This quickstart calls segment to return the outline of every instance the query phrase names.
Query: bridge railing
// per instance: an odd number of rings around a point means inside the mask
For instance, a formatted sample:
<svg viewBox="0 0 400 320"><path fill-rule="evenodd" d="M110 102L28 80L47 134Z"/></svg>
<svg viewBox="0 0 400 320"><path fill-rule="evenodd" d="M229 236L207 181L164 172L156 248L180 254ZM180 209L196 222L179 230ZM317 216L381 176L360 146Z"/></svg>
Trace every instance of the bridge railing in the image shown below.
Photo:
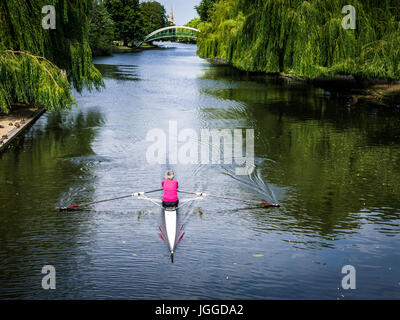
<svg viewBox="0 0 400 320"><path fill-rule="evenodd" d="M152 37L147 38L146 41L150 41L153 39L163 37L197 37L197 34L193 32L187 33L189 32L163 32L150 36Z"/></svg>
<svg viewBox="0 0 400 320"><path fill-rule="evenodd" d="M135 43L135 46L139 47L142 43L152 41L156 39L164 38L169 37L178 37L197 38L197 35L200 31L197 29L185 26L171 26L169 27L165 27L157 30L147 35L143 41Z"/></svg>

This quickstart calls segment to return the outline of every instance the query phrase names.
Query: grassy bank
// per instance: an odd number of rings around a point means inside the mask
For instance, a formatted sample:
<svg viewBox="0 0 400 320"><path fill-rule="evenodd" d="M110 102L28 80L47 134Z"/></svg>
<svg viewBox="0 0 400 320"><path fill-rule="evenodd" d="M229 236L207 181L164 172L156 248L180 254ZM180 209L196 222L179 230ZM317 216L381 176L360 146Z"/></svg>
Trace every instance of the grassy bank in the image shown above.
<svg viewBox="0 0 400 320"><path fill-rule="evenodd" d="M157 45L144 43L138 48L134 47L122 46L113 46L112 49L112 53L124 53L137 52L145 50L156 49L160 47Z"/></svg>

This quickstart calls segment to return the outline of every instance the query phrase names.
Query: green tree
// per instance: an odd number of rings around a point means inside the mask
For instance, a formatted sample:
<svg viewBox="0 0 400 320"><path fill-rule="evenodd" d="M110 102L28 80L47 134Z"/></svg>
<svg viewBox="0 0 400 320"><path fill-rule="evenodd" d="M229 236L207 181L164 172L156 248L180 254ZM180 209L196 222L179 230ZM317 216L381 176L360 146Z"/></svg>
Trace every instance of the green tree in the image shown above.
<svg viewBox="0 0 400 320"><path fill-rule="evenodd" d="M198 39L199 55L203 57L225 59L241 70L271 73L285 73L308 78L329 77L337 75L352 75L357 78L375 78L400 79L400 13L398 0L379 1L375 0L353 0L352 5L356 10L356 29L345 29L341 24L346 15L341 12L346 2L342 0L315 0L311 1L297 0L219 0L215 5L210 22L205 22Z"/></svg>
<svg viewBox="0 0 400 320"><path fill-rule="evenodd" d="M200 25L202 22L200 18L195 18L191 20L184 26L186 26L191 27L197 29L199 29Z"/></svg>
<svg viewBox="0 0 400 320"><path fill-rule="evenodd" d="M139 4L139 0L106 0L106 5L107 9L111 16L115 24L115 37L123 41L123 45L127 46L132 43L139 41L144 37L143 23L142 16L140 10Z"/></svg>
<svg viewBox="0 0 400 320"><path fill-rule="evenodd" d="M104 1L93 0L93 8L90 15L90 29L89 42L94 56L111 54L112 48L112 40L114 40L114 23L110 15L105 6Z"/></svg>
<svg viewBox="0 0 400 320"><path fill-rule="evenodd" d="M50 1L40 0L21 1L9 0L1 0L0 5L0 111L8 113L11 105L15 103L24 103L46 108L50 110L70 107L75 103L71 90L73 85L79 93L85 87L90 90L94 87L98 89L103 85L101 74L92 63L92 52L88 43L89 25L88 16L91 10L92 0L53 1L56 15L56 29L44 29L41 22L46 15L42 13L42 9Z"/></svg>
<svg viewBox="0 0 400 320"><path fill-rule="evenodd" d="M214 9L216 1L218 0L202 0L200 4L197 6L195 6L195 8L200 17L201 21L210 21L211 19L211 14Z"/></svg>
<svg viewBox="0 0 400 320"><path fill-rule="evenodd" d="M144 31L146 35L156 30L168 26L168 19L166 13L165 7L156 1L147 1L140 3L140 8L143 20Z"/></svg>

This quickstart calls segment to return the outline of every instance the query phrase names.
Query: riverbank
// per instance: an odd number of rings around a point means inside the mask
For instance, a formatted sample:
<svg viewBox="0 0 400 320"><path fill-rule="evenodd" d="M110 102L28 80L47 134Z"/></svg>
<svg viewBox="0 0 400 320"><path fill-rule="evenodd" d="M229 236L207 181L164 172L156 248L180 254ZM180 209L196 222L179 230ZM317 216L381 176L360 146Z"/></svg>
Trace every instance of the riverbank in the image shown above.
<svg viewBox="0 0 400 320"><path fill-rule="evenodd" d="M253 72L240 70L231 63L219 58L205 58L209 63L217 65L229 65L238 70L245 73L250 77L254 76L258 78L267 77L274 77L295 82L305 82L322 89L326 91L331 95L348 98L350 104L382 106L383 107L400 108L400 81L395 81L383 79L357 79L353 76L349 75L339 75L332 77L318 78L312 79L304 77L295 76L290 74L282 73L271 74L259 72Z"/></svg>
<svg viewBox="0 0 400 320"><path fill-rule="evenodd" d="M297 77L285 74L280 74L281 77L294 80L307 82L316 87L321 88L326 91L335 96L349 98L349 104L355 105L366 106L370 105L375 106L394 108L400 108L400 81L396 81L384 79L375 79L371 78L363 79L358 79L353 76L339 75L332 77L328 77L312 79Z"/></svg>
<svg viewBox="0 0 400 320"><path fill-rule="evenodd" d="M144 51L145 50L157 49L161 48L157 45L144 43L138 48L134 47L120 46L113 46L112 51L112 53L128 53Z"/></svg>
<svg viewBox="0 0 400 320"><path fill-rule="evenodd" d="M4 114L0 114L0 152L6 149L16 137L20 135L23 131L30 127L46 110L42 108L38 108L28 105L14 105L11 109L10 113L6 115Z"/></svg>

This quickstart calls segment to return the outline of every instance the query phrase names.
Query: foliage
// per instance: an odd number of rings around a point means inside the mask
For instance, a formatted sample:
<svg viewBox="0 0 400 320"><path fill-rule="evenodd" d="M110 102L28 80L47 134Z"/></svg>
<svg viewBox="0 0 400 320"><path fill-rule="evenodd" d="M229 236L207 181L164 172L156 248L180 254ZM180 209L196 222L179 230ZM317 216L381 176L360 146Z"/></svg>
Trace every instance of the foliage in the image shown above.
<svg viewBox="0 0 400 320"><path fill-rule="evenodd" d="M357 28L345 30L342 26L342 21L345 16L342 12L342 7L348 3L344 0L316 0L312 1L298 0L218 0L209 22L204 23L198 42L200 56L204 57L224 59L242 70L272 73L282 72L310 78L339 75L353 75L358 78L379 78L400 79L400 21L400 13L398 0L379 1L375 0L356 0L351 4L356 8Z"/></svg>
<svg viewBox="0 0 400 320"><path fill-rule="evenodd" d="M123 45L127 46L131 43L137 42L143 39L144 35L142 15L141 14L139 4L139 0L105 0L106 7L112 18L115 24L115 37L118 39L123 41Z"/></svg>
<svg viewBox="0 0 400 320"><path fill-rule="evenodd" d="M91 6L91 0L73 0L67 1L55 0L51 1L37 0L26 1L20 0L1 0L0 5L0 112L9 112L10 105L16 102L30 104L51 110L71 107L74 103L74 99L71 93L71 83L79 93L85 87L90 90L94 87L99 89L103 84L100 72L92 65L92 55L88 40L89 27L88 16ZM56 29L43 29L41 22L45 16L42 12L42 7L49 4L54 4L56 11Z"/></svg>
<svg viewBox="0 0 400 320"><path fill-rule="evenodd" d="M199 30L200 29L203 22L202 22L200 18L195 18L191 20L185 25L185 26L197 29ZM176 36L176 41L186 43L190 43L194 44L197 43L197 39L195 38L182 36L178 36L177 38Z"/></svg>
<svg viewBox="0 0 400 320"><path fill-rule="evenodd" d="M202 0L200 4L197 6L195 6L195 8L200 17L201 21L210 21L211 15L215 6L215 4L217 0Z"/></svg>
<svg viewBox="0 0 400 320"><path fill-rule="evenodd" d="M392 204L390 210L397 211L396 220L400 217L399 211L394 209L400 207L400 151L398 140L400 133L398 112L380 108L374 109L350 108L344 107L342 99L321 99L321 90L312 87L300 82L281 83L276 81L276 77L253 75L233 69L229 66L218 66L204 71L201 80L224 84L220 86L204 88L202 92L213 99L213 107L201 108L201 116L208 121L215 121L224 129L228 120L233 126L244 122L256 132L254 141L256 165L271 184L282 187L274 189L288 214L306 227L316 228L325 233L338 231L338 224L348 224L348 215L365 209L383 207L388 203Z"/></svg>
<svg viewBox="0 0 400 320"><path fill-rule="evenodd" d="M191 27L197 29L199 29L200 25L202 22L200 18L195 18L191 20L184 26L186 26Z"/></svg>
<svg viewBox="0 0 400 320"><path fill-rule="evenodd" d="M112 48L112 41L114 38L114 23L110 15L105 6L104 1L93 0L93 8L90 14L90 27L89 42L94 56L111 54Z"/></svg>
<svg viewBox="0 0 400 320"><path fill-rule="evenodd" d="M154 31L167 26L168 24L168 19L166 13L165 7L156 1L148 1L140 3L140 9L143 19L143 24L145 35L149 34Z"/></svg>

